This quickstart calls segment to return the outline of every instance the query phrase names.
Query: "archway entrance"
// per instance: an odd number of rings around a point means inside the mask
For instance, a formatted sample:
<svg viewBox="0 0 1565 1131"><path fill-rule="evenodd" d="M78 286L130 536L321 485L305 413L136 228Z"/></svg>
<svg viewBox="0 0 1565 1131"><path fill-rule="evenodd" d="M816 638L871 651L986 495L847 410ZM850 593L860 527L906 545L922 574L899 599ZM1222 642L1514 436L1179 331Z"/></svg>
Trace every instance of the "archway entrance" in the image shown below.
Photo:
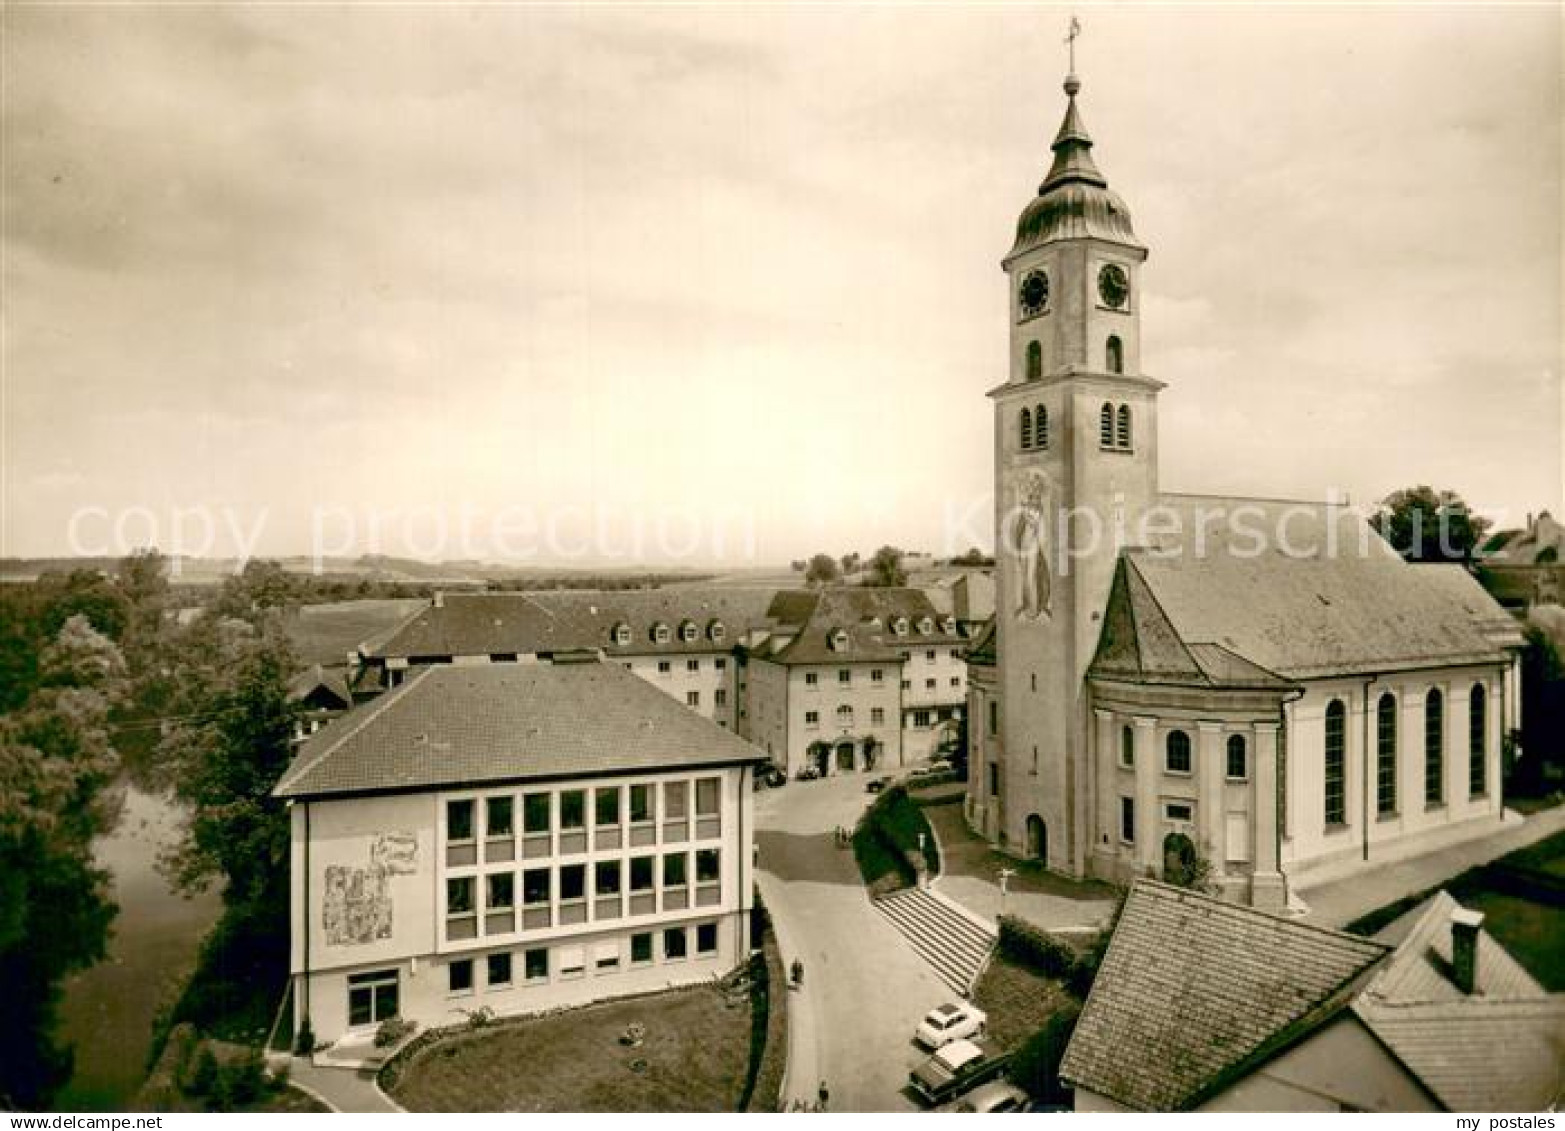
<svg viewBox="0 0 1565 1131"><path fill-rule="evenodd" d="M1026 823L1028 856L1047 866L1048 861L1048 849L1046 825L1038 815L1034 814L1028 817Z"/></svg>
<svg viewBox="0 0 1565 1131"><path fill-rule="evenodd" d="M836 762L838 771L852 771L855 767L855 744L850 741L842 741L836 747Z"/></svg>
<svg viewBox="0 0 1565 1131"><path fill-rule="evenodd" d="M1189 837L1182 833L1176 832L1168 835L1165 839L1163 847L1163 880L1181 887L1187 885L1195 878L1197 855L1195 847Z"/></svg>

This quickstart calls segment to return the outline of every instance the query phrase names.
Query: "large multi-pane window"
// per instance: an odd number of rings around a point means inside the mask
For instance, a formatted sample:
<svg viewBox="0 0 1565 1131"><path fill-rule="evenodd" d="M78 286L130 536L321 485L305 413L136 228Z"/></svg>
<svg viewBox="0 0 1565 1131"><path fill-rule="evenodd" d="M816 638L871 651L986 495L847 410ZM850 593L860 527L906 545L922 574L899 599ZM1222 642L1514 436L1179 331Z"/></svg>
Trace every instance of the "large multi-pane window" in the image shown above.
<svg viewBox="0 0 1565 1131"><path fill-rule="evenodd" d="M1180 729L1169 732L1166 741L1166 770L1172 773L1190 773L1192 769L1191 743L1188 734Z"/></svg>
<svg viewBox="0 0 1565 1131"><path fill-rule="evenodd" d="M1431 689L1425 698L1425 801L1427 806L1438 806L1444 803L1444 712L1443 695L1439 689Z"/></svg>
<svg viewBox="0 0 1565 1131"><path fill-rule="evenodd" d="M1325 720L1324 813L1327 826L1346 824L1346 711L1342 700L1333 699L1326 707Z"/></svg>
<svg viewBox="0 0 1565 1131"><path fill-rule="evenodd" d="M1487 792L1487 703L1485 689L1480 683L1471 689L1469 707L1469 794L1477 798Z"/></svg>
<svg viewBox="0 0 1565 1131"><path fill-rule="evenodd" d="M1382 815L1390 815L1397 812L1398 798L1397 766L1398 756L1398 705L1394 695L1388 692L1381 695L1377 707L1377 812Z"/></svg>
<svg viewBox="0 0 1565 1131"><path fill-rule="evenodd" d="M468 939L476 936L475 877L449 877L446 882L446 931L448 939Z"/></svg>
<svg viewBox="0 0 1565 1131"><path fill-rule="evenodd" d="M446 833L448 841L470 841L474 835L474 803L471 799L450 801L447 805L447 828Z"/></svg>

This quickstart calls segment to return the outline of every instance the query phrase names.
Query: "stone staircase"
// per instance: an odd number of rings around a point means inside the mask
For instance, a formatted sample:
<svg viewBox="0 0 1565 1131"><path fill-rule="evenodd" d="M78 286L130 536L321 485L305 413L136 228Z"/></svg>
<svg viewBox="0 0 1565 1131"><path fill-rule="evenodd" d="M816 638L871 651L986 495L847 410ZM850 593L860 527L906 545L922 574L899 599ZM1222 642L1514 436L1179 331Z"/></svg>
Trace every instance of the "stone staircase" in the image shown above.
<svg viewBox="0 0 1565 1131"><path fill-rule="evenodd" d="M966 995L986 961L997 937L995 930L938 893L926 888L910 888L875 901L875 906L909 942L917 954L930 964L940 978L960 994Z"/></svg>

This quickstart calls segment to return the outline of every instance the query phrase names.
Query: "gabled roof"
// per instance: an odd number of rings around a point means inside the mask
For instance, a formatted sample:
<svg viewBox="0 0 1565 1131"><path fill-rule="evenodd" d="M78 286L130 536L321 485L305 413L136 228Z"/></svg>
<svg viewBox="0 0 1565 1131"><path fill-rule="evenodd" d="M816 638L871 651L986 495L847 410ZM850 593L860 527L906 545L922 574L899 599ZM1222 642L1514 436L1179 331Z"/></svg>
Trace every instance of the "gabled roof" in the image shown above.
<svg viewBox="0 0 1565 1131"><path fill-rule="evenodd" d="M1140 880L1131 889L1061 1067L1061 1077L1139 1111L1176 1111L1192 1107L1225 1083L1319 1027L1345 1007L1364 976L1390 952L1385 944L1298 922L1153 881Z"/></svg>
<svg viewBox="0 0 1565 1131"><path fill-rule="evenodd" d="M1443 890L1425 902L1392 956L1353 1003L1354 1012L1397 1059L1450 1111L1542 1110L1565 1097L1565 995L1550 994L1485 931L1477 932L1476 994L1464 994L1453 978L1451 917L1460 905Z"/></svg>
<svg viewBox="0 0 1565 1131"><path fill-rule="evenodd" d="M335 700L344 710L353 704L345 673L337 668L329 670L315 663L292 678L288 684L288 699L293 702L306 702L313 698Z"/></svg>
<svg viewBox="0 0 1565 1131"><path fill-rule="evenodd" d="M304 744L273 793L282 798L299 798L432 789L457 785L746 763L765 760L765 753L679 703L618 664L593 662L555 663L540 662L465 666L437 665L418 669L401 686L330 724Z"/></svg>
<svg viewBox="0 0 1565 1131"><path fill-rule="evenodd" d="M744 632L766 623L766 610L777 591L768 587L682 586L653 590L599 591L556 590L519 593L446 594L385 635L360 647L371 659L547 653L599 649L622 654L707 652L730 649ZM630 643L617 645L613 632L621 623L630 629ZM686 643L678 631L687 620L697 628L695 639ZM671 629L667 643L657 643L652 630L660 623ZM724 626L723 640L713 640L709 629L718 621Z"/></svg>
<svg viewBox="0 0 1565 1131"><path fill-rule="evenodd" d="M780 664L822 664L877 661L899 663L905 652L921 648L966 644L958 625L947 633L941 625L949 614L941 614L923 591L914 588L836 587L807 591L779 592L767 611L778 630L770 646L763 645L752 654ZM839 630L847 635L845 647L835 647L831 641ZM906 635L898 635L894 629L899 618L909 622ZM917 626L927 618L932 624L932 632L922 634Z"/></svg>
<svg viewBox="0 0 1565 1131"><path fill-rule="evenodd" d="M1506 613L1458 566L1408 565L1353 512L1324 506L1165 495L1164 503L1180 515L1180 533L1125 552L1091 674L1180 681L1240 672L1228 658L1209 671L1194 645L1217 646L1259 671L1289 682L1365 672L1502 661L1515 638ZM1202 523L1200 507L1226 506L1229 524ZM1287 545L1252 536L1261 529L1286 533Z"/></svg>

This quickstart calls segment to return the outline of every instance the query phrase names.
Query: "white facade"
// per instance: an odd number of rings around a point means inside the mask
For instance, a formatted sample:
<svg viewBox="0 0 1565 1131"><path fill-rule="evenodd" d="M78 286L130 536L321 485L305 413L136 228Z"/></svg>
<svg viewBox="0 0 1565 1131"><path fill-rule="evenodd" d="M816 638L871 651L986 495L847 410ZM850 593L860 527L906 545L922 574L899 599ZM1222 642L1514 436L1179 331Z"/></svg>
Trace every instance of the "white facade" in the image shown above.
<svg viewBox="0 0 1565 1131"><path fill-rule="evenodd" d="M486 1006L497 1014L521 1014L709 979L731 970L749 954L753 828L752 793L749 768L735 766L375 796L294 802L292 813L292 959L296 1027L308 1019L318 1041L368 1045L378 1024L393 1012L425 1028L461 1023L466 1013Z"/></svg>

